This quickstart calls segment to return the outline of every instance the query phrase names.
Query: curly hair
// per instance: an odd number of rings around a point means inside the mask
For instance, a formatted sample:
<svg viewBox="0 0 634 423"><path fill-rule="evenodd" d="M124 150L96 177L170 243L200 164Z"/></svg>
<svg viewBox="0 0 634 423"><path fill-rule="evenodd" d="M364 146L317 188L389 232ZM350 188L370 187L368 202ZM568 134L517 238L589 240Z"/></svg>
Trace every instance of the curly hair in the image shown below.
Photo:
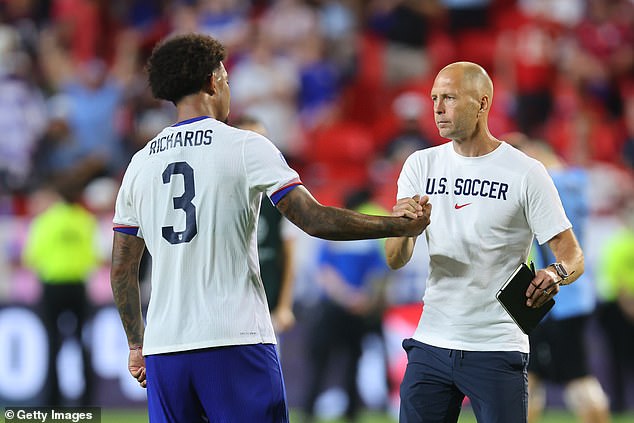
<svg viewBox="0 0 634 423"><path fill-rule="evenodd" d="M224 46L212 37L200 34L187 34L169 38L160 43L154 48L146 66L150 88L154 97L176 103L185 96L201 91L208 82L210 75L220 66L220 62L224 60L226 52Z"/></svg>

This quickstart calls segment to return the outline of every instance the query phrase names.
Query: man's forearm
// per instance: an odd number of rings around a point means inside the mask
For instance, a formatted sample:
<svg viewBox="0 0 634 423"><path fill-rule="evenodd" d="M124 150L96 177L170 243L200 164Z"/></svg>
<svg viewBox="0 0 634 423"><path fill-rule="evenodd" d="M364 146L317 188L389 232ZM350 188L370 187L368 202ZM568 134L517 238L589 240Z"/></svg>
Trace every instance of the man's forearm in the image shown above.
<svg viewBox="0 0 634 423"><path fill-rule="evenodd" d="M407 264L411 258L415 244L417 238L411 237L402 237L398 238L388 238L385 244L386 260L390 268L395 270L400 268Z"/></svg>
<svg viewBox="0 0 634 423"><path fill-rule="evenodd" d="M144 247L143 240L134 236L119 233L115 232L113 243L111 275L110 276L114 301L116 305L130 346L142 346L144 328L142 315L139 282L139 266Z"/></svg>
<svg viewBox="0 0 634 423"><path fill-rule="evenodd" d="M289 213L287 217L310 235L323 239L344 241L371 238L385 238L404 231L404 225L412 219L401 217L389 217L365 215L351 210L332 207L323 206L306 214L295 214Z"/></svg>
<svg viewBox="0 0 634 423"><path fill-rule="evenodd" d="M580 277L584 272L585 266L584 259L584 255L573 231L569 229L555 236L549 241L549 245L557 261L562 263L570 275L566 280L564 284L570 284Z"/></svg>
<svg viewBox="0 0 634 423"><path fill-rule="evenodd" d="M280 212L292 222L311 236L331 240L353 240L375 238L384 238L396 236L410 236L419 235L429 223L429 216L414 218L394 216L376 216L359 213L352 210L321 205L303 186L299 186L287 194L277 205Z"/></svg>

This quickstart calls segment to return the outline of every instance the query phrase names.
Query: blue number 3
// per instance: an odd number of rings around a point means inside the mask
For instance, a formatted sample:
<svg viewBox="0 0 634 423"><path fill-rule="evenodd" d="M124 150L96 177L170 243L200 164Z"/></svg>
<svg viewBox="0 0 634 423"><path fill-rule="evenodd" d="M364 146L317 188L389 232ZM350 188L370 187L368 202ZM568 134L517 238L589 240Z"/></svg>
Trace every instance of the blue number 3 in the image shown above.
<svg viewBox="0 0 634 423"><path fill-rule="evenodd" d="M162 227L162 235L165 240L172 244L177 244L189 242L197 235L196 212L196 206L191 202L195 195L194 174L193 168L187 162L175 162L169 164L162 174L163 183L166 184L171 182L172 175L177 174L183 175L184 181L184 193L179 197L173 197L173 205L174 209L182 209L185 213L186 218L184 231L175 231L173 226L166 226Z"/></svg>

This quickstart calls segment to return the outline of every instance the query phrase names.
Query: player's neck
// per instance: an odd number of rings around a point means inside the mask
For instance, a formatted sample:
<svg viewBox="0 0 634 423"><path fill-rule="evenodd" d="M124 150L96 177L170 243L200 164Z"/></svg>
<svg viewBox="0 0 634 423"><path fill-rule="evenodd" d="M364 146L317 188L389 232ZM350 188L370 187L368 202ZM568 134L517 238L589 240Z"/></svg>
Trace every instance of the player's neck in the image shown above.
<svg viewBox="0 0 634 423"><path fill-rule="evenodd" d="M176 104L177 110L177 121L180 122L202 116L208 116L217 119L217 117L211 102L207 101L205 93L197 93L185 97Z"/></svg>

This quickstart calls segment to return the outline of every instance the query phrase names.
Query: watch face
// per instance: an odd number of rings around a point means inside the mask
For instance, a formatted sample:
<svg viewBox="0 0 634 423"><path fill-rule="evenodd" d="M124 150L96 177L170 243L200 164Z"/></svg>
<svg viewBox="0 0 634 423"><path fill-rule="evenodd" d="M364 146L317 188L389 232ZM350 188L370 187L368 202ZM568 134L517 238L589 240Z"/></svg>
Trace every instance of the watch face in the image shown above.
<svg viewBox="0 0 634 423"><path fill-rule="evenodd" d="M564 266L560 263L554 263L554 267L557 273L560 277L564 279L568 277L569 275L567 271Z"/></svg>

